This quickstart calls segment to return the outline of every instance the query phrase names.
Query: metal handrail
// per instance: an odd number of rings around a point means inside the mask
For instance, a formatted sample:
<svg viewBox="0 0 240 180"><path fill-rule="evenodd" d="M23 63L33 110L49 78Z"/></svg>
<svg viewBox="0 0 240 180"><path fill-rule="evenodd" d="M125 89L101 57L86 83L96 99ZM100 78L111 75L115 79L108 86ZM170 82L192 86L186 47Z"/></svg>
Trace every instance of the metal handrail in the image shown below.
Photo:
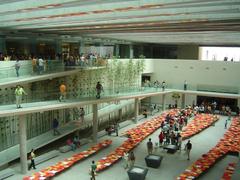
<svg viewBox="0 0 240 180"><path fill-rule="evenodd" d="M28 103L42 101L58 100L59 96L60 98L60 93L58 89L54 91L47 91L49 92L43 91L34 91L34 90L31 92L26 91L26 92L29 95L23 96L23 103ZM125 95L131 93L139 92L140 89L140 92L154 91L154 89L153 88L149 88L141 89L139 87L133 88L129 91L129 88L125 87L123 88L117 90L119 91L113 91L113 89L111 88L105 89L104 92L101 93L101 97L112 96L121 95L119 94ZM88 91L88 92L83 94L78 92L67 92L67 98L72 97L69 99L73 99L89 98L96 97L97 92L96 91L95 86ZM8 98L11 99L7 102L11 102L8 104L13 104L11 103L15 101L15 95L14 93Z"/></svg>

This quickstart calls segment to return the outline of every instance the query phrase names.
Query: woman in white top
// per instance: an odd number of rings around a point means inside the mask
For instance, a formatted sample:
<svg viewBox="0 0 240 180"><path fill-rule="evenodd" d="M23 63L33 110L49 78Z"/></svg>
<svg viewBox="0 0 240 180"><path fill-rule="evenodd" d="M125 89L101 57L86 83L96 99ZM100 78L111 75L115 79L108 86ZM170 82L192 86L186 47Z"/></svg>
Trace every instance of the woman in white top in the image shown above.
<svg viewBox="0 0 240 180"><path fill-rule="evenodd" d="M124 152L123 156L124 162L124 168L127 169L129 165L128 164L129 156L128 152Z"/></svg>

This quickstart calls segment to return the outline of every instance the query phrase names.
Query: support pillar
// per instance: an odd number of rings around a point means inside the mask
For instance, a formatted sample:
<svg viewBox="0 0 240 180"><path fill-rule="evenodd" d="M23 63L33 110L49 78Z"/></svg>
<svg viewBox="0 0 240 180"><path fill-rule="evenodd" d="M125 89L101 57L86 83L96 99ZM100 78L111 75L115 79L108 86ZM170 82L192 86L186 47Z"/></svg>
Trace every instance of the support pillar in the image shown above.
<svg viewBox="0 0 240 180"><path fill-rule="evenodd" d="M97 104L93 104L93 108L92 106L93 110L93 142L96 143L97 141L98 126L98 105Z"/></svg>
<svg viewBox="0 0 240 180"><path fill-rule="evenodd" d="M118 113L119 115L119 122L123 121L122 120L122 109L123 108L119 109Z"/></svg>
<svg viewBox="0 0 240 180"><path fill-rule="evenodd" d="M165 111L165 96L167 95L163 94L162 97L162 110Z"/></svg>
<svg viewBox="0 0 240 180"><path fill-rule="evenodd" d="M115 54L116 58L119 58L119 54L120 50L119 44L116 44L115 47Z"/></svg>
<svg viewBox="0 0 240 180"><path fill-rule="evenodd" d="M37 46L38 44L36 38L29 38L28 42L30 51L30 55L31 54L35 56L37 56Z"/></svg>
<svg viewBox="0 0 240 180"><path fill-rule="evenodd" d="M129 58L132 59L134 57L134 53L133 46L131 43L129 46L130 50L130 54Z"/></svg>
<svg viewBox="0 0 240 180"><path fill-rule="evenodd" d="M185 107L185 94L182 94L182 98L181 107L183 110Z"/></svg>
<svg viewBox="0 0 240 180"><path fill-rule="evenodd" d="M144 46L142 45L140 45L139 52L139 57L144 56Z"/></svg>
<svg viewBox="0 0 240 180"><path fill-rule="evenodd" d="M135 123L137 123L139 112L139 98L135 98L135 107L134 105L135 109L135 118L134 119Z"/></svg>
<svg viewBox="0 0 240 180"><path fill-rule="evenodd" d="M6 54L6 41L5 37L0 37L0 53L5 54Z"/></svg>
<svg viewBox="0 0 240 180"><path fill-rule="evenodd" d="M26 121L25 116L21 115L20 117L19 115L19 136L20 152L20 156L21 170L22 174L26 174L27 172L27 140Z"/></svg>
<svg viewBox="0 0 240 180"><path fill-rule="evenodd" d="M80 41L79 52L80 55L84 53L85 46L85 42L84 41Z"/></svg>
<svg viewBox="0 0 240 180"><path fill-rule="evenodd" d="M55 49L56 47L56 54L61 54L62 52L62 41L60 40L56 40Z"/></svg>
<svg viewBox="0 0 240 180"><path fill-rule="evenodd" d="M102 43L100 43L100 45L99 49L100 47L99 52L100 57L104 57L105 55L104 48L104 44Z"/></svg>

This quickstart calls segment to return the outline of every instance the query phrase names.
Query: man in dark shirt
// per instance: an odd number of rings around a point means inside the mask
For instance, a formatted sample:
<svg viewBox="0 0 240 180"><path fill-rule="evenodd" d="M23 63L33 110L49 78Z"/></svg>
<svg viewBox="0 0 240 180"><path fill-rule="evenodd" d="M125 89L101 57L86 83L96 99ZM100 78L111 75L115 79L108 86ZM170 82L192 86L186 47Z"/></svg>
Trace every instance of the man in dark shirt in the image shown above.
<svg viewBox="0 0 240 180"><path fill-rule="evenodd" d="M52 126L53 126L53 135L55 136L56 135L60 135L61 134L58 130L59 123L57 119L55 118L54 118Z"/></svg>
<svg viewBox="0 0 240 180"><path fill-rule="evenodd" d="M97 82L96 89L97 93L96 98L99 99L100 99L101 92L103 91L103 87L101 83L99 82Z"/></svg>
<svg viewBox="0 0 240 180"><path fill-rule="evenodd" d="M151 138L149 138L149 141L147 143L148 154L152 154L153 148L153 144L151 140Z"/></svg>
<svg viewBox="0 0 240 180"><path fill-rule="evenodd" d="M188 157L188 160L190 160L190 152L192 148L192 143L191 145L190 139L186 145L186 149Z"/></svg>

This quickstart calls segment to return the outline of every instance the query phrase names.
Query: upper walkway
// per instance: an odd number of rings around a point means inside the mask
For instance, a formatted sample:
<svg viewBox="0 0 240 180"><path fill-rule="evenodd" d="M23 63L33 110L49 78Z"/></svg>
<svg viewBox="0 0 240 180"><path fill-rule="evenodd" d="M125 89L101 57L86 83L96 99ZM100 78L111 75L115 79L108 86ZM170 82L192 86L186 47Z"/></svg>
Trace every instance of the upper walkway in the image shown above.
<svg viewBox="0 0 240 180"><path fill-rule="evenodd" d="M93 67L82 67L78 66L72 67L64 67L63 65L59 65L53 69L43 72L43 74L39 75L35 73L34 74L30 73L22 75L18 76L20 77L12 76L8 76L0 79L0 88L4 88L18 85L19 84L25 84L39 81L61 77L67 76L78 73L79 72L83 70L90 70L102 68L104 67L91 66Z"/></svg>
<svg viewBox="0 0 240 180"><path fill-rule="evenodd" d="M63 137L78 130L84 129L92 124L92 118L93 114L91 113L84 117L84 122L83 124L78 121L72 121L59 128L60 133L62 134L58 136L53 136L53 131L49 131L33 138L27 140L27 147L28 153L32 148L36 149L40 148ZM19 148L19 144L17 144L0 152L0 166L13 160L18 158L20 155ZM122 102L118 104L114 104L103 108L99 110L98 115L99 119L105 115L115 111L133 103L133 102L134 101L131 100L127 101L122 101Z"/></svg>
<svg viewBox="0 0 240 180"><path fill-rule="evenodd" d="M82 106L84 105L97 104L125 100L129 99L142 98L154 96L170 94L175 92L180 93L193 95L210 96L214 97L235 98L240 98L240 94L218 93L214 92L194 91L188 91L173 89L167 89L164 91L160 90L162 89L150 88L143 88L145 89L141 89L137 90L137 89L130 90L126 92L114 93L105 91L106 93L100 98L102 99L97 99L94 97L83 97L71 99L67 99L66 102L60 102L57 100L46 101L36 102L25 103L23 104L23 108L19 109L16 109L16 105L14 104L8 105L4 105L0 106L0 117L16 116L29 114L34 113L60 109L64 109Z"/></svg>

